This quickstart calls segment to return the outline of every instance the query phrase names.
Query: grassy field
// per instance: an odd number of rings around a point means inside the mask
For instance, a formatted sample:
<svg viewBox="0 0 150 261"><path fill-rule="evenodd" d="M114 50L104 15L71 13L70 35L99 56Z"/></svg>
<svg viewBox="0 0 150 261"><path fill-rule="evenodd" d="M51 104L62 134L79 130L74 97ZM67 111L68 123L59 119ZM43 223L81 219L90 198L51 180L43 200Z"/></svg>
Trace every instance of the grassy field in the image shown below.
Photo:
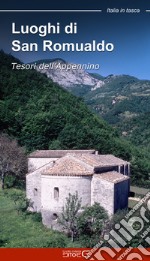
<svg viewBox="0 0 150 261"><path fill-rule="evenodd" d="M21 212L18 213L15 203L11 196L14 193L22 192L15 189L5 189L4 191L0 190L0 248L20 248L18 247L27 248L44 248L48 247L52 248L63 247L61 248L70 247L81 247L80 242L71 243L70 239L66 237L63 233L57 232L46 228L38 218L37 214L28 214ZM129 201L129 207L132 208L137 203L134 199L130 198ZM136 193L139 193L139 190L136 190Z"/></svg>
<svg viewBox="0 0 150 261"><path fill-rule="evenodd" d="M15 203L13 201L8 195L14 190L10 189L4 191L4 192L0 190L0 247L8 248L21 247L25 248L32 247L36 248L37 247L68 247L70 241L66 236L61 233L45 228L40 221L36 221L33 214L27 215L17 212Z"/></svg>
<svg viewBox="0 0 150 261"><path fill-rule="evenodd" d="M135 186L130 186L130 192L133 192L134 194L134 196L129 197L128 201L128 205L129 209L131 209L137 204L139 200L145 196L150 190L148 189L142 188Z"/></svg>
<svg viewBox="0 0 150 261"><path fill-rule="evenodd" d="M150 190L150 189L140 188L136 186L130 186L130 191L134 192L136 197L138 195L142 197L147 194Z"/></svg>

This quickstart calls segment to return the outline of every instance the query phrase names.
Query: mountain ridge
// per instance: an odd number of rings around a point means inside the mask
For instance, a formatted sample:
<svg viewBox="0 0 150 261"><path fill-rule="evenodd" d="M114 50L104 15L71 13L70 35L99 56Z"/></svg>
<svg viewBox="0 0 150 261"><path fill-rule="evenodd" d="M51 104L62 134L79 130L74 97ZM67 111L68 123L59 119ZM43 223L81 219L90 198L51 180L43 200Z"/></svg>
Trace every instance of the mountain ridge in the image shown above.
<svg viewBox="0 0 150 261"><path fill-rule="evenodd" d="M115 127L124 138L132 141L136 145L146 147L150 149L150 140L147 136L147 132L150 131L150 124L148 124L148 118L150 119L150 80L140 80L134 77L126 75L122 75L115 78L108 78L104 80L105 84L101 88L95 91L86 93L82 96L89 107L100 116L110 124ZM147 119L147 129L144 123L143 118ZM140 134L143 138L141 140Z"/></svg>
<svg viewBox="0 0 150 261"><path fill-rule="evenodd" d="M70 89L74 87L79 85L82 86L88 86L96 89L101 87L103 85L103 81L94 77L89 73L83 69L83 65L84 67L86 65L72 63L68 63L68 62L60 58L55 58L57 59L48 59L35 61L33 62L37 64L36 70L40 72L46 74L48 78L52 79L52 80L60 85L65 88ZM50 64L49 68L44 68L43 64Z"/></svg>
<svg viewBox="0 0 150 261"><path fill-rule="evenodd" d="M144 128L144 121L141 119L147 117L148 113L150 113L150 80L141 80L136 77L125 74L119 75L114 75L112 74L105 77L100 75L96 73L89 73L89 72L85 74L78 71L74 74L71 69L68 74L73 74L71 81L65 82L69 78L66 72L61 72L54 69L53 72L46 73L48 77L78 97L82 97L91 110L93 111L105 120L119 131L120 135L126 139L130 140L137 145L145 147L146 142L146 138L148 141L147 146L150 151L150 142L147 138L147 132L149 131ZM92 77L90 85L82 79L87 77L87 75ZM142 140L139 134L141 131L143 132L142 137ZM59 58L54 61L57 62L62 59ZM51 75L57 72L54 77ZM66 78L64 77L62 82L62 78L65 74ZM67 62L63 60L63 64L65 62L67 65ZM45 62L49 60L43 60ZM96 79L96 82L92 79Z"/></svg>

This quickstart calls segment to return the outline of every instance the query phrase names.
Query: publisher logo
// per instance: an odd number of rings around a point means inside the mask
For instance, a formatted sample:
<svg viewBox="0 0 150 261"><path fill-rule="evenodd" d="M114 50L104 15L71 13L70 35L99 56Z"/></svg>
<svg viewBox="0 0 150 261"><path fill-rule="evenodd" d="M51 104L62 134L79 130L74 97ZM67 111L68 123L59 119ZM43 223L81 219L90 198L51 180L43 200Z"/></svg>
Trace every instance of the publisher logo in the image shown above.
<svg viewBox="0 0 150 261"><path fill-rule="evenodd" d="M76 258L74 259L78 258L81 258L82 256L82 251L80 250L63 250L62 255L64 258Z"/></svg>

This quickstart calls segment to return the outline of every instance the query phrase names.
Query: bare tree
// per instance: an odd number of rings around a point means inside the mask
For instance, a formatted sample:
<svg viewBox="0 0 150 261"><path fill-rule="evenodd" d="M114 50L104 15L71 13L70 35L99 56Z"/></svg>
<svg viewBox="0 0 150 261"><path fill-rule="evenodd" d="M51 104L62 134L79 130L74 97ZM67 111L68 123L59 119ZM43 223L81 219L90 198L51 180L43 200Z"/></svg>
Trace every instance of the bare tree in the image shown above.
<svg viewBox="0 0 150 261"><path fill-rule="evenodd" d="M0 171L1 185L3 190L4 188L4 181L6 176L9 175L14 175L17 179L25 177L25 173L27 172L27 160L26 155L23 148L19 146L16 140L11 139L8 135L2 134L0 136Z"/></svg>

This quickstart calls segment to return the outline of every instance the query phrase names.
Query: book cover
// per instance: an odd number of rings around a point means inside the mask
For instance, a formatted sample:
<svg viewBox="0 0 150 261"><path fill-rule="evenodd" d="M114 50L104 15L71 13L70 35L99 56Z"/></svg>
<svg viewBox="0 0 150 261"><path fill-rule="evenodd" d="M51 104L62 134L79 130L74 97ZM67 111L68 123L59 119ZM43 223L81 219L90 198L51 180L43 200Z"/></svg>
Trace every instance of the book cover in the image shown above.
<svg viewBox="0 0 150 261"><path fill-rule="evenodd" d="M60 1L52 2L46 1L38 2L34 0L29 2L7 1L0 4L0 186L0 257L20 259L23 255L26 259L33 255L37 258L47 258L61 260L148 260L150 253L149 223L150 219L150 74L150 37L149 33L150 7L149 1L128 0L100 1Z"/></svg>

